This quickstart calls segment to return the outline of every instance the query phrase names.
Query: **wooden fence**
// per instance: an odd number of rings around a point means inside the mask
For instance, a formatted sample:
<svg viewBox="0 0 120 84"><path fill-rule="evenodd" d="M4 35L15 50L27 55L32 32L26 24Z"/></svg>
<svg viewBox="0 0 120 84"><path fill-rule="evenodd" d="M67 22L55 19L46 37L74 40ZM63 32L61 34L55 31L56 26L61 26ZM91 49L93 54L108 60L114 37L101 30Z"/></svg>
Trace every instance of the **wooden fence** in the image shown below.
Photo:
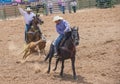
<svg viewBox="0 0 120 84"><path fill-rule="evenodd" d="M0 19L4 19L12 17L16 17L20 15L21 15L19 11L17 6L0 6ZM21 5L21 8L25 9L26 7L26 5ZM43 9L40 9L39 12L43 13L44 12ZM36 10L33 10L34 13L36 13Z"/></svg>
<svg viewBox="0 0 120 84"><path fill-rule="evenodd" d="M78 9L87 8L95 7L96 3L96 0L78 0Z"/></svg>
<svg viewBox="0 0 120 84"><path fill-rule="evenodd" d="M5 19L11 17L16 17L20 15L19 10L18 12L18 7L16 6L0 6L0 19ZM77 0L78 2L78 6L77 7L78 9L87 8L96 7L96 0ZM53 5L54 9L53 7L53 13L59 13L60 12L57 2L54 2L54 7ZM120 0L113 0L113 3L116 4L120 4ZM68 7L69 3L67 2L66 1L67 6L66 4L66 9L68 12ZM42 13L46 14L46 10L44 9L42 9ZM22 5L22 8L25 8L25 5Z"/></svg>
<svg viewBox="0 0 120 84"><path fill-rule="evenodd" d="M1 7L0 8L0 19L5 19L11 17L16 17L20 15L19 10L18 12L18 7L16 6L3 6Z"/></svg>

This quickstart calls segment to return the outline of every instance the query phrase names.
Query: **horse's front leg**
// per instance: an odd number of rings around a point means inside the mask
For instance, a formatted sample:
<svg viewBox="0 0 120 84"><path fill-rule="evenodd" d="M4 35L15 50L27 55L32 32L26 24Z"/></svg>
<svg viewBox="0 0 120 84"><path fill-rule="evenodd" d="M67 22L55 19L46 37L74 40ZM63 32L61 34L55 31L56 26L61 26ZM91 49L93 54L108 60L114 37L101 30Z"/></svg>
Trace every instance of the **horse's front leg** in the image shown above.
<svg viewBox="0 0 120 84"><path fill-rule="evenodd" d="M51 65L52 56L51 58L50 56L49 60L49 64L47 73L50 73Z"/></svg>
<svg viewBox="0 0 120 84"><path fill-rule="evenodd" d="M64 66L64 59L62 59L62 64L61 69L60 76L63 76L63 72Z"/></svg>
<svg viewBox="0 0 120 84"><path fill-rule="evenodd" d="M44 61L48 61L46 60L48 59L50 54L48 54L44 60Z"/></svg>
<svg viewBox="0 0 120 84"><path fill-rule="evenodd" d="M76 81L77 78L75 68L75 57L73 58L71 58L72 66L73 73L73 77Z"/></svg>
<svg viewBox="0 0 120 84"><path fill-rule="evenodd" d="M54 72L57 68L58 63L60 59L59 57L56 61L56 64L54 69L53 70Z"/></svg>

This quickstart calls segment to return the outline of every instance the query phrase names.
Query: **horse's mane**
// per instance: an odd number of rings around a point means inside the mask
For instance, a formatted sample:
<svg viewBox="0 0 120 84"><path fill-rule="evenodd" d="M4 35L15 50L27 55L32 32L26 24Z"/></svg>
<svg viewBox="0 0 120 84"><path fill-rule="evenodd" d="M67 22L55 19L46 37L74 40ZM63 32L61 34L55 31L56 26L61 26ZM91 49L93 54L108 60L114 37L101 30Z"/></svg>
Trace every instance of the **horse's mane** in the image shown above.
<svg viewBox="0 0 120 84"><path fill-rule="evenodd" d="M64 47L71 48L69 47L73 46L72 37L72 31L68 31L70 32L65 33L65 37L66 39L64 43L63 43L61 47Z"/></svg>
<svg viewBox="0 0 120 84"><path fill-rule="evenodd" d="M65 47L70 48L77 45L76 44L74 41L75 37L74 36L74 31L78 31L78 28L74 26L75 27L71 27L71 31L67 32L65 35L66 38L67 36L65 43L62 45ZM76 33L78 37L79 40L79 36L77 32Z"/></svg>
<svg viewBox="0 0 120 84"><path fill-rule="evenodd" d="M32 26L32 21L34 20L30 21L30 26Z"/></svg>

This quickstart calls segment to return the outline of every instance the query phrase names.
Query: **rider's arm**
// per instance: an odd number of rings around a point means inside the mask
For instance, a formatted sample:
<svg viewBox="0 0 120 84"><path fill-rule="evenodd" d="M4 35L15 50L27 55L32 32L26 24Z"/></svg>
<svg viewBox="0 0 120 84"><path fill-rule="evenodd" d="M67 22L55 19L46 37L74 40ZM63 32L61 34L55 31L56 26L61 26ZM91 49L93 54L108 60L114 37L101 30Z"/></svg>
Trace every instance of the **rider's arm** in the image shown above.
<svg viewBox="0 0 120 84"><path fill-rule="evenodd" d="M60 30L57 29L57 32L60 34L64 34L64 32Z"/></svg>
<svg viewBox="0 0 120 84"><path fill-rule="evenodd" d="M20 7L18 8L21 14L23 15L27 12L25 11L21 8Z"/></svg>
<svg viewBox="0 0 120 84"><path fill-rule="evenodd" d="M63 30L61 30L61 26L56 25L56 31L60 34L64 34Z"/></svg>
<svg viewBox="0 0 120 84"><path fill-rule="evenodd" d="M32 12L33 17L37 15L36 14Z"/></svg>
<svg viewBox="0 0 120 84"><path fill-rule="evenodd" d="M64 21L64 24L66 28L65 28L64 32L67 32L71 30L70 27L69 23L66 21Z"/></svg>

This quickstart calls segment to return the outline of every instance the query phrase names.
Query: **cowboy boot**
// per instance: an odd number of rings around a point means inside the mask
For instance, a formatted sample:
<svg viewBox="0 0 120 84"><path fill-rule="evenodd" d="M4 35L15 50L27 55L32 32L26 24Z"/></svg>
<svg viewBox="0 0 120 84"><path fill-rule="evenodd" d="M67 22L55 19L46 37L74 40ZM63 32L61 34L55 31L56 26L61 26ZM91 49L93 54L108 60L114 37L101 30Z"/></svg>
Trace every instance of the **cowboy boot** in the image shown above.
<svg viewBox="0 0 120 84"><path fill-rule="evenodd" d="M57 59L58 55L58 52L57 47L54 46L54 55Z"/></svg>

